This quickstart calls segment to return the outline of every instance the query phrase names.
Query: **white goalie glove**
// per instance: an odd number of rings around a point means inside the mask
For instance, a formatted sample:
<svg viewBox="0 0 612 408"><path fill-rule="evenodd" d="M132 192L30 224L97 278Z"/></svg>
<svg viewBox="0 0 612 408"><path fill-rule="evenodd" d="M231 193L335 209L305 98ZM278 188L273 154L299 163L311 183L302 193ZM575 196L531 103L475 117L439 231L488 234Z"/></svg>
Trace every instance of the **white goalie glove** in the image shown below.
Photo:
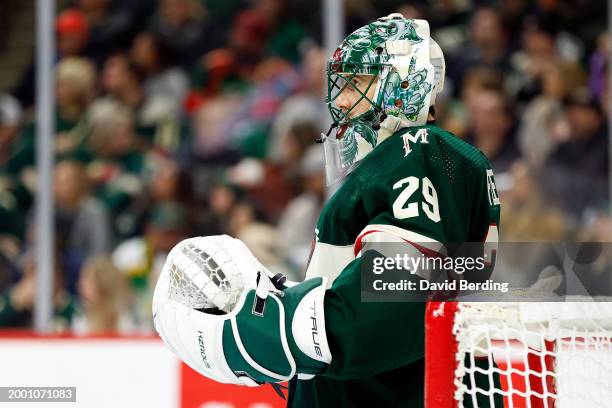
<svg viewBox="0 0 612 408"><path fill-rule="evenodd" d="M287 381L297 373L314 374L324 371L332 360L325 332L324 310L325 280L321 277L287 287L283 275L273 276L252 254L241 241L227 236L212 236L187 239L176 245L169 254L156 287L153 300L153 316L155 328L168 347L188 365L203 375L219 382L255 386L263 383Z"/></svg>

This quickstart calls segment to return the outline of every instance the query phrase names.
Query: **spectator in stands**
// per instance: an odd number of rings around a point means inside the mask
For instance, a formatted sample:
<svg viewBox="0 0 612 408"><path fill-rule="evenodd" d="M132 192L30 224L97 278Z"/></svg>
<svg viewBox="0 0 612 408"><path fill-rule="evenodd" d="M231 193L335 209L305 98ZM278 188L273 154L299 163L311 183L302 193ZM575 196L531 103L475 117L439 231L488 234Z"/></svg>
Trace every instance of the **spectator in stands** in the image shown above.
<svg viewBox="0 0 612 408"><path fill-rule="evenodd" d="M323 97L326 91L326 79L324 73L326 69L327 57L324 50L314 44L310 44L310 46L304 47L302 62L300 73L303 77L303 82L299 91L313 97Z"/></svg>
<svg viewBox="0 0 612 408"><path fill-rule="evenodd" d="M290 271L281 256L281 242L276 228L270 224L259 222L254 222L244 227L236 237L244 242L244 243L261 262L274 274L280 273L289 277Z"/></svg>
<svg viewBox="0 0 612 408"><path fill-rule="evenodd" d="M276 139L277 146L272 146L272 159L265 157L262 161L251 158L245 159L228 171L229 180L244 189L251 199L260 207L270 220L274 221L278 220L286 205L300 190L300 163L306 151L320 135L320 129L317 124L313 124L318 118L311 117L305 109L303 117L286 117L282 119L294 122L285 132ZM280 132L287 124L277 125L275 131Z"/></svg>
<svg viewBox="0 0 612 408"><path fill-rule="evenodd" d="M95 96L96 84L96 74L95 69L89 60L77 58L69 58L63 60L58 66L56 92L59 120L58 127L63 127L67 130L59 128L60 132L56 135L56 153L61 154L68 154L72 151L81 143L84 136L84 113Z"/></svg>
<svg viewBox="0 0 612 408"><path fill-rule="evenodd" d="M121 2L110 0L77 0L77 4L86 17L90 31L85 51L85 54L94 60L97 66L101 66L104 60L114 51L118 48L123 49L128 47L133 34L134 24L134 16L129 8Z"/></svg>
<svg viewBox="0 0 612 408"><path fill-rule="evenodd" d="M468 135L468 140L481 150L488 158L494 171L499 174L507 171L515 160L520 156L515 143L513 131L513 118L512 107L502 92L490 89L480 91L469 106L470 110L471 131Z"/></svg>
<svg viewBox="0 0 612 408"><path fill-rule="evenodd" d="M54 178L54 193L56 205L56 242L58 249L64 258L64 272L66 279L66 286L73 291L80 267L86 259L92 256L108 252L111 248L111 228L110 218L106 208L99 200L90 194L89 182L85 166L81 162L65 160L58 163L55 167Z"/></svg>
<svg viewBox="0 0 612 408"><path fill-rule="evenodd" d="M186 68L192 65L202 54L206 50L211 48L211 45L206 43L206 38L208 34L216 34L208 32L203 8L200 2L193 0L160 0L158 3L158 9L150 24L150 30L157 34L161 40L165 45L176 52L177 59L177 63Z"/></svg>
<svg viewBox="0 0 612 408"><path fill-rule="evenodd" d="M503 241L517 243L505 247L503 256L497 257L495 269L498 278L516 287L528 287L535 283L535 278L539 276L545 267L549 265L561 268L564 260L560 260L554 244L568 238L573 226L567 222L567 215L556 205L556 201L543 189L542 184L545 180L544 174L529 167L525 162L519 160L512 165L507 173L495 180L504 206L504 215L501 220L500 228L503 232Z"/></svg>
<svg viewBox="0 0 612 408"><path fill-rule="evenodd" d="M400 5L397 11L398 13L402 14L405 18L410 19L424 19L428 20L429 19L426 13L425 9L424 4L417 2L410 2L412 3L407 3Z"/></svg>
<svg viewBox="0 0 612 408"><path fill-rule="evenodd" d="M125 108L121 103L111 99L101 99L94 103L88 113L90 128L91 132L87 141L87 145L90 151L90 159L87 170L89 176L93 183L96 195L102 200L112 213L114 232L119 239L131 236L139 231L138 219L141 213L139 202L144 193L143 178L145 162L141 140L134 130L133 117L130 110Z"/></svg>
<svg viewBox="0 0 612 408"><path fill-rule="evenodd" d="M258 64L252 75L253 85L246 93L243 98L243 103L237 111L235 120L231 122L228 131L229 135L234 143L239 146L241 153L246 156L261 158L267 155L269 144L269 133L274 120L286 99L300 90L302 80L297 71L285 61L277 58L268 58Z"/></svg>
<svg viewBox="0 0 612 408"><path fill-rule="evenodd" d="M228 221L230 212L236 203L240 201L243 194L241 190L234 186L222 183L220 183L211 187L207 196L206 208L201 213L198 222L199 229L202 235L216 235L228 232Z"/></svg>
<svg viewBox="0 0 612 408"><path fill-rule="evenodd" d="M230 235L240 239L267 268L274 273L281 273L287 276L288 270L281 256L281 243L277 228L265 221L262 215L251 202L245 200L235 204L231 210L228 221L228 232Z"/></svg>
<svg viewBox="0 0 612 408"><path fill-rule="evenodd" d="M224 166L235 163L237 158L236 149L232 144L229 138L227 129L236 116L235 109L241 102L239 95L233 94L229 94L213 98L198 108L193 117L193 134L190 149L190 155L192 159L209 165Z"/></svg>
<svg viewBox="0 0 612 408"><path fill-rule="evenodd" d="M250 1L240 0L227 0L223 2L220 2L216 0L203 0L201 3L203 4L206 10L207 17L214 22L220 24L221 29L227 29L232 23L233 17L242 9L243 9L249 5Z"/></svg>
<svg viewBox="0 0 612 408"><path fill-rule="evenodd" d="M466 56L464 57L466 62L471 62L476 65L484 65L501 69L506 67L507 61L505 56L507 36L501 17L496 9L487 7L481 7L476 9L472 17L469 28L470 34L469 48Z"/></svg>
<svg viewBox="0 0 612 408"><path fill-rule="evenodd" d="M142 144L134 129L134 118L132 112L129 107L116 100L109 98L102 98L93 103L88 112L89 127L90 133L87 141L89 149L91 150L95 158L119 158L131 152L140 148Z"/></svg>
<svg viewBox="0 0 612 408"><path fill-rule="evenodd" d="M237 60L240 64L244 64L248 67L254 67L260 62L264 55L266 44L270 34L271 29L268 22L265 17L261 14L249 9L241 12L236 16L231 29L228 35L228 41L230 49L234 52Z"/></svg>
<svg viewBox="0 0 612 408"><path fill-rule="evenodd" d="M464 46L458 49L456 55L451 55L447 67L447 74L455 85L462 85L466 73L471 67L478 66L484 66L502 71L507 70L510 66L506 50L507 36L501 17L495 8L487 6L482 6L475 11L471 19L469 29L469 38L466 39Z"/></svg>
<svg viewBox="0 0 612 408"><path fill-rule="evenodd" d="M589 87L592 94L596 97L602 98L606 86L607 76L607 66L609 63L610 48L608 31L598 35L597 47L589 59Z"/></svg>
<svg viewBox="0 0 612 408"><path fill-rule="evenodd" d="M525 19L522 35L522 48L512 55L512 72L508 87L515 96L518 102L528 102L541 92L541 83L545 69L551 64L561 66L565 72L574 76L584 76L582 68L573 60L561 54L557 45L559 30L559 23L551 14L539 17L532 16Z"/></svg>
<svg viewBox="0 0 612 408"><path fill-rule="evenodd" d="M609 112L609 78L608 80L609 74L608 75L609 69L609 62L608 64L607 62L605 71L606 73L604 77L603 86L599 99L599 104L603 112Z"/></svg>
<svg viewBox="0 0 612 408"><path fill-rule="evenodd" d="M577 78L564 70L564 67L550 62L543 68L541 81L542 93L533 99L524 109L518 134L518 141L522 155L530 165L537 169L541 168L549 155L559 143L568 137L569 130L565 118L563 103L566 98L567 90L574 89L584 85L582 78Z"/></svg>
<svg viewBox="0 0 612 408"><path fill-rule="evenodd" d="M17 260L22 249L22 245L25 226L25 218L23 209L19 206L17 202L10 203L10 195L7 200L6 193L2 193L3 199L9 201L9 205L6 204L0 205L0 287L4 287L3 284L12 280L16 273L17 269L14 264Z"/></svg>
<svg viewBox="0 0 612 408"><path fill-rule="evenodd" d="M67 9L60 13L56 20L57 43L58 53L61 58L72 56L81 56L89 38L89 26L85 14L78 9Z"/></svg>
<svg viewBox="0 0 612 408"><path fill-rule="evenodd" d="M539 6L537 2L533 2L528 0L508 0L499 4L500 14L506 30L508 42L508 48L507 52L511 53L520 48L521 42L521 34L523 27L525 16L542 13L542 10L538 10Z"/></svg>
<svg viewBox="0 0 612 408"><path fill-rule="evenodd" d="M11 285L13 281L13 277L17 269L13 260L13 255L6 252L1 243L0 245L0 294L5 292L6 289ZM18 245L15 249L19 250ZM4 239L1 236L0 239ZM2 313L0 310L0 314Z"/></svg>
<svg viewBox="0 0 612 408"><path fill-rule="evenodd" d="M282 256L289 264L293 273L291 280L300 281L304 276L311 247L317 220L326 198L326 185L324 157L321 146L311 144L301 159L299 167L303 187L303 191L289 202L281 215L278 225Z"/></svg>
<svg viewBox="0 0 612 408"><path fill-rule="evenodd" d="M29 209L32 197L25 187L14 177L9 174L3 175L2 171L6 166L11 154L12 147L21 129L23 113L18 101L9 94L0 94L0 253L7 257L9 261L14 259L20 251L20 246L24 237L25 223L25 216ZM0 274L7 271L0 270Z"/></svg>
<svg viewBox="0 0 612 408"><path fill-rule="evenodd" d="M569 139L558 146L555 152L551 155L546 167L546 185L553 196L563 204L565 209L579 219L584 210L590 207L597 207L608 198L609 159L608 154L608 126L598 101L584 88L573 91L566 104L565 111L569 127Z"/></svg>
<svg viewBox="0 0 612 408"><path fill-rule="evenodd" d="M107 58L102 74L102 87L107 96L118 101L133 112L135 125L139 133L146 138L149 142L162 148L171 148L178 145L178 133L177 122L180 118L180 106L173 105L173 99L159 94L147 95L143 86L144 74L126 55L120 53ZM166 134L167 130L171 134Z"/></svg>
<svg viewBox="0 0 612 408"><path fill-rule="evenodd" d="M261 160L253 158L246 158L228 170L228 180L242 189L253 203L255 203L267 220L276 222L284 208L294 195L297 187L292 181L292 175L287 173L290 170L281 163L276 163L269 160ZM293 182L295 179L295 174L293 174Z"/></svg>
<svg viewBox="0 0 612 408"><path fill-rule="evenodd" d="M190 187L182 184L189 181L188 176L182 174L180 170L178 162L171 157L154 152L148 155L147 160L147 188L151 201L156 203L172 201L188 201L189 199L183 195L184 191Z"/></svg>
<svg viewBox="0 0 612 408"><path fill-rule="evenodd" d="M145 31L138 34L134 40L130 53L130 57L134 64L144 75L144 92L147 98L162 97L167 98L171 104L175 107L176 111L175 116L179 117L189 85L189 80L182 68L173 65L175 61L174 51L161 41L159 37L153 33Z"/></svg>
<svg viewBox="0 0 612 408"><path fill-rule="evenodd" d="M128 279L129 285L135 296L134 312L138 326L151 328L151 302L153 289L169 252L178 242L193 235L192 227L189 222L186 208L180 202L166 202L152 206L145 228L144 235L135 237L123 242L113 251L112 258L114 264Z"/></svg>
<svg viewBox="0 0 612 408"><path fill-rule="evenodd" d="M302 162L309 149L320 135L319 127L314 123L305 118L304 120L294 123L281 140L281 152L278 161L287 180L291 184L295 186L300 186L300 179L302 171Z"/></svg>
<svg viewBox="0 0 612 408"><path fill-rule="evenodd" d="M18 282L7 289L0 295L0 327L12 327L31 328L37 287L36 268L33 252L25 255L23 259L23 272ZM54 308L53 313L52 330L57 332L67 330L75 311L75 299L64 289L61 256L55 256L53 274L54 279L52 299Z"/></svg>
<svg viewBox="0 0 612 408"><path fill-rule="evenodd" d="M504 239L511 242L555 242L563 239L568 229L566 225L566 215L555 204L544 191L541 185L546 179L545 175L529 167L525 162L518 160L510 168L505 178L506 182L499 183L504 189L500 191L500 198L504 204L504 215L501 226L504 232Z"/></svg>
<svg viewBox="0 0 612 408"><path fill-rule="evenodd" d="M292 13L291 3L286 0L256 0L252 8L253 12L262 17L266 24L268 33L265 50L268 56L280 57L281 59L295 63L299 62L300 58L299 48L306 35L305 29Z"/></svg>
<svg viewBox="0 0 612 408"><path fill-rule="evenodd" d="M307 123L312 124L315 139L321 131L326 131L329 125L326 119L328 115L327 108L321 101L325 97L324 93L326 88L324 72L327 59L322 49L314 46L306 50L300 72L302 79L299 92L285 100L274 120L271 131L268 156L275 161L283 161L283 148L286 143L284 139L288 136L292 127L298 123ZM306 141L312 143L314 139Z"/></svg>
<svg viewBox="0 0 612 408"><path fill-rule="evenodd" d="M196 222L202 212L202 206L196 204L196 200L191 172L185 168L181 168L178 160L172 156L156 152L151 152L147 155L147 159L145 178L145 185L147 196L146 203L147 207L165 203L173 203L180 202L185 210L189 225Z"/></svg>
<svg viewBox="0 0 612 408"><path fill-rule="evenodd" d="M0 94L0 168L4 165L8 159L10 152L10 147L18 133L21 127L23 118L23 110L19 103L14 97L9 94Z"/></svg>
<svg viewBox="0 0 612 408"><path fill-rule="evenodd" d="M467 71L464 77L459 99L450 98L441 100L439 105L436 109L436 116L440 118L440 122L443 128L447 129L461 139L466 139L469 129L471 119L469 114L474 110L473 106L477 101L478 96L482 90L492 90L498 92L503 91L503 72L486 66L475 66Z"/></svg>
<svg viewBox="0 0 612 408"><path fill-rule="evenodd" d="M64 59L58 64L56 74L56 122L55 153L62 157L72 157L79 154L79 150L86 136L85 113L95 95L96 75L95 69L90 60L74 57ZM32 122L25 126L21 134L12 145L10 155L5 170L14 175L18 175L26 168L33 166L34 160L36 133L36 124Z"/></svg>
<svg viewBox="0 0 612 408"><path fill-rule="evenodd" d="M228 214L227 233L232 236L237 236L250 225L256 223L259 218L257 212L253 203L246 200L239 201L234 204Z"/></svg>
<svg viewBox="0 0 612 408"><path fill-rule="evenodd" d="M198 108L203 101L220 93L229 91L240 92L249 88L254 71L264 56L264 51L269 32L269 28L264 18L251 10L245 10L236 16L227 33L227 43L204 54L194 69L195 86L200 90L192 95L192 110Z"/></svg>
<svg viewBox="0 0 612 408"><path fill-rule="evenodd" d="M87 57L85 49L89 36L89 25L85 15L78 8L70 8L61 12L57 17L55 23L55 28L57 36L57 47L56 64L66 57ZM36 62L33 58L32 62L24 72L17 83L12 89L10 93L15 97L24 108L29 108L35 103Z"/></svg>
<svg viewBox="0 0 612 408"><path fill-rule="evenodd" d="M110 258L106 256L96 256L87 260L82 269L78 283L78 290L80 305L72 322L72 330L78 334L84 334L119 333L124 334L132 332L136 329L136 323L132 315L130 294L125 277L113 264Z"/></svg>

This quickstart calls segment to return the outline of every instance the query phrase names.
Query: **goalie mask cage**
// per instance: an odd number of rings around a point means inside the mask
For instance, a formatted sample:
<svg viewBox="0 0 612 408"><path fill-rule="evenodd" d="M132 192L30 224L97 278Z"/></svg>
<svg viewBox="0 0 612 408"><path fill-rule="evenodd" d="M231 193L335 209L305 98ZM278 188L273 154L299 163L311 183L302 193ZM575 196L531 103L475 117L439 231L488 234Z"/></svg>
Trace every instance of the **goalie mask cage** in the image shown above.
<svg viewBox="0 0 612 408"><path fill-rule="evenodd" d="M476 407L580 408L612 407L612 307L612 303L595 302L553 303L484 303L430 302L427 307L426 324L426 354L425 399L427 408Z"/></svg>

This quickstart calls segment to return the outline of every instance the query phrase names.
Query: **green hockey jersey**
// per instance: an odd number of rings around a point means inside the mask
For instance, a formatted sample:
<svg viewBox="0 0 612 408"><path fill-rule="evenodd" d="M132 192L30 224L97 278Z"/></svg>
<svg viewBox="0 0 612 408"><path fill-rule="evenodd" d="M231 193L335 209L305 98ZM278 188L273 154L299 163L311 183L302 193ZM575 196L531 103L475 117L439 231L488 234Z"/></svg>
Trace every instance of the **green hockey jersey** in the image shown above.
<svg viewBox="0 0 612 408"><path fill-rule="evenodd" d="M423 405L424 370L424 304L416 302L389 303L361 301L360 270L360 251L367 241L416 243L425 251L436 251L445 243L497 241L500 207L492 170L485 156L477 149L438 127L429 125L400 130L382 142L348 175L343 184L324 207L317 224L315 242L305 277L327 276L330 283L325 299L326 332L333 359L327 370L311 379L293 380L290 385L289 407L417 407Z"/></svg>

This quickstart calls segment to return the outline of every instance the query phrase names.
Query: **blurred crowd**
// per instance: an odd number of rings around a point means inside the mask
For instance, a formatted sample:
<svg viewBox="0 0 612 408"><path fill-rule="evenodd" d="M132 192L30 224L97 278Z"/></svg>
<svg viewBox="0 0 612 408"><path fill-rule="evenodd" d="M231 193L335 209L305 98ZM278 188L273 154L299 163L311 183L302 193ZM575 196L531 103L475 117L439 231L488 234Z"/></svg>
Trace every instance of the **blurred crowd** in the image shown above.
<svg viewBox="0 0 612 408"><path fill-rule="evenodd" d="M324 102L326 93L325 66L327 57L322 49L322 5L305 0L61 0L56 20L57 50L55 70L55 247L54 328L79 333L146 333L151 331L150 303L153 287L169 249L185 237L226 233L241 239L267 267L299 281L303 276L318 215L327 197L322 149L314 141L330 122ZM415 1L383 0L345 0L346 30L351 31L380 16L399 11L409 18L426 18L445 53L448 73L444 95L438 97L437 124L480 148L491 159L502 201L502 237L508 241L555 241L563 239L611 241L607 110L609 45L606 30L606 2L594 0ZM37 186L35 166L36 119L34 115L36 60L16 84L0 94L0 327L30 327L36 291L33 203Z"/></svg>

